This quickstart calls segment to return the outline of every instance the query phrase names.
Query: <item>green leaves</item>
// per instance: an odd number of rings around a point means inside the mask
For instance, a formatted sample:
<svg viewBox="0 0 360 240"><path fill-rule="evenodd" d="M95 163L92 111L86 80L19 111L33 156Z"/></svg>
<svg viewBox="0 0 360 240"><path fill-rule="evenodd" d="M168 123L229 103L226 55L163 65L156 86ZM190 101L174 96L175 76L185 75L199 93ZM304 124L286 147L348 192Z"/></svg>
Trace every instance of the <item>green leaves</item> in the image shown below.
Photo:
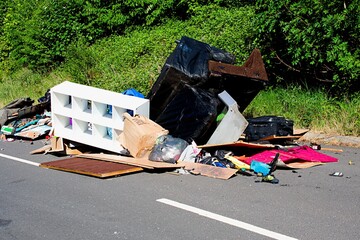
<svg viewBox="0 0 360 240"><path fill-rule="evenodd" d="M341 92L347 92L351 87L355 85L360 76L359 71L356 67L360 58L359 51L353 47L359 45L360 33L353 30L360 28L359 14L360 10L360 0L353 1L344 8L344 1L311 1L307 0L293 1L284 0L280 1L272 1L258 1L257 6L258 20L257 25L263 38L258 38L257 43L263 47L263 52L265 56L274 51L277 55L277 59L272 59L272 63L269 67L269 71L276 75L280 73L286 79L286 73L294 77L293 72L295 68L298 72L297 76L298 80L306 78L307 81L318 80L331 80L334 82L333 87L337 88L341 86ZM279 59L282 65L278 65ZM348 87L344 90L344 86Z"/></svg>

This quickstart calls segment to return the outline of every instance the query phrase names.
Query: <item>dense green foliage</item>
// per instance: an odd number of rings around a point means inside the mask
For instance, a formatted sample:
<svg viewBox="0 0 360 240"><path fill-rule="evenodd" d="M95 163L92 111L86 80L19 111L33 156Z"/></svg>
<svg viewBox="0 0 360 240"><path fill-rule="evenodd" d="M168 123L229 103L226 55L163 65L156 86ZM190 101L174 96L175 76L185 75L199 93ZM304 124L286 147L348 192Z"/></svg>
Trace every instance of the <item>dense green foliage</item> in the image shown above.
<svg viewBox="0 0 360 240"><path fill-rule="evenodd" d="M132 30L135 26L152 26L160 24L172 19L186 19L199 10L200 5L212 3L212 1L138 0L117 0L113 1L93 0L60 0L56 1L50 0L3 0L1 4L2 9L0 13L1 27L0 43L1 61L8 60L7 68L11 71L20 67L27 67L37 70L48 71L65 60L64 53L70 44L80 39L91 44L100 39L114 35L121 35ZM227 6L232 2L216 0L216 4Z"/></svg>
<svg viewBox="0 0 360 240"><path fill-rule="evenodd" d="M342 93L346 93L350 90L359 90L360 64L360 0L346 1L318 0L314 1L306 0L293 1L285 0L278 1L272 0L262 0L257 2L257 14L258 18L257 25L258 33L257 40L261 47L263 54L267 56L269 63L269 71L275 75L278 79L287 81L291 79L306 81L308 82L313 80L334 82L333 86L341 90Z"/></svg>
<svg viewBox="0 0 360 240"><path fill-rule="evenodd" d="M360 96L355 92L359 90L359 29L360 25L359 0L350 2L310 1L306 0L292 1L284 0L276 1L193 0L189 1L179 0L116 0L112 1L96 0L2 0L0 6L0 87L6 90L0 91L0 105L4 105L16 98L27 96L36 99L44 94L47 89L65 80L70 80L76 82L119 92L128 88L133 87L146 95L152 85L157 78L166 59L175 47L175 41L185 35L222 49L234 54L240 66L255 47L260 47L271 82L281 87L270 88L260 93L246 110L246 115L257 116L267 114L282 115L295 120L296 127L310 127L328 132L335 131L342 134L359 135ZM335 81L326 85L340 90L348 98L331 97L324 94L324 81ZM314 80L322 90L303 88L313 84ZM290 82L297 83L298 87L288 86Z"/></svg>
<svg viewBox="0 0 360 240"><path fill-rule="evenodd" d="M80 83L117 91L133 86L146 95L152 85L156 79L166 59L175 47L175 41L180 39L184 35L206 42L214 46L224 46L226 50L235 54L241 64L248 57L252 50L252 46L247 41L252 35L250 20L252 19L254 12L251 8L224 9L213 6L207 6L197 10L198 14L185 22L177 20L170 20L166 23L158 27L146 28L140 27L122 36L115 36L101 40L89 47L85 44L80 42L71 46L65 54L67 61L59 70L66 74L66 78ZM237 24L241 24L244 31L236 31ZM222 20L226 18L226 23ZM241 19L237 16L242 15Z"/></svg>

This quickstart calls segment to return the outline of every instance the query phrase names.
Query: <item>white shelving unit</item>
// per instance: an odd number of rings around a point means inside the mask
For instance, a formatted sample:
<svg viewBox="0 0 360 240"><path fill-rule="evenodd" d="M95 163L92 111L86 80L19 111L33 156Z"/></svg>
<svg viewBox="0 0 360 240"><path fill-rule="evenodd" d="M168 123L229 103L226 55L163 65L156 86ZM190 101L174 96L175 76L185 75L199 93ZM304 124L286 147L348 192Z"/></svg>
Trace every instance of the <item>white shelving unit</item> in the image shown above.
<svg viewBox="0 0 360 240"><path fill-rule="evenodd" d="M123 149L119 137L123 130L123 113L129 112L147 117L149 117L149 100L110 91L66 81L51 88L51 102L52 122L55 135L59 137L114 152L119 152Z"/></svg>

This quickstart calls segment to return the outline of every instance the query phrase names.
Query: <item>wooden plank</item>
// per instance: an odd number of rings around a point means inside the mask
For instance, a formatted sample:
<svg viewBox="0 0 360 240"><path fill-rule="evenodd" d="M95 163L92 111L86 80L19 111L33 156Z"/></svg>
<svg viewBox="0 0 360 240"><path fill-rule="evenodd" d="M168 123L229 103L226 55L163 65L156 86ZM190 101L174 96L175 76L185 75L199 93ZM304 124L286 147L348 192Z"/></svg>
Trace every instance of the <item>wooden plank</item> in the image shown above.
<svg viewBox="0 0 360 240"><path fill-rule="evenodd" d="M141 158L135 158L122 156L118 155L108 154L82 154L77 156L80 157L91 158L99 160L114 162L126 164L134 166L137 166L150 169L159 168L180 168L184 166L182 163L174 164L162 162L151 161L147 159Z"/></svg>
<svg viewBox="0 0 360 240"><path fill-rule="evenodd" d="M287 140L298 139L302 136L282 136L270 135L272 136L268 136L261 139L258 141L267 141L276 140L274 141L279 140Z"/></svg>
<svg viewBox="0 0 360 240"><path fill-rule="evenodd" d="M294 129L293 131L293 135L303 135L308 132L309 132L309 129Z"/></svg>
<svg viewBox="0 0 360 240"><path fill-rule="evenodd" d="M320 150L326 151L337 152L343 152L343 150L342 149L328 148L324 148L322 146Z"/></svg>
<svg viewBox="0 0 360 240"><path fill-rule="evenodd" d="M51 151L51 145L44 145L43 147L36 149L30 152L30 154L34 154L47 153L50 149Z"/></svg>
<svg viewBox="0 0 360 240"><path fill-rule="evenodd" d="M198 174L209 177L226 180L230 178L232 176L238 171L237 169L227 168L216 167L214 166L204 164L187 162L183 162L185 165L185 169L193 173L194 174Z"/></svg>
<svg viewBox="0 0 360 240"><path fill-rule="evenodd" d="M92 176L103 178L108 177L130 173L142 171L144 168L123 164L110 162L91 159L75 157L70 157L72 158L68 158L49 162L41 163L39 167L47 168L69 172L77 173Z"/></svg>

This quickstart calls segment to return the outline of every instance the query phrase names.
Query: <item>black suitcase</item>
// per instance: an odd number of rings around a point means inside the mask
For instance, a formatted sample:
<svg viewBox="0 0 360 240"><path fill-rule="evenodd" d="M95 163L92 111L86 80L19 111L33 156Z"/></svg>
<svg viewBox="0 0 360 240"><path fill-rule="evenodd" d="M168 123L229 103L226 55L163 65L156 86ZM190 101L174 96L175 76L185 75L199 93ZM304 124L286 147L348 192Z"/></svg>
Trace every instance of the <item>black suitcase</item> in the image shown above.
<svg viewBox="0 0 360 240"><path fill-rule="evenodd" d="M249 123L245 131L245 141L256 141L263 138L270 136L284 136L293 135L293 121L279 116L262 116L260 117L247 119L248 123Z"/></svg>

